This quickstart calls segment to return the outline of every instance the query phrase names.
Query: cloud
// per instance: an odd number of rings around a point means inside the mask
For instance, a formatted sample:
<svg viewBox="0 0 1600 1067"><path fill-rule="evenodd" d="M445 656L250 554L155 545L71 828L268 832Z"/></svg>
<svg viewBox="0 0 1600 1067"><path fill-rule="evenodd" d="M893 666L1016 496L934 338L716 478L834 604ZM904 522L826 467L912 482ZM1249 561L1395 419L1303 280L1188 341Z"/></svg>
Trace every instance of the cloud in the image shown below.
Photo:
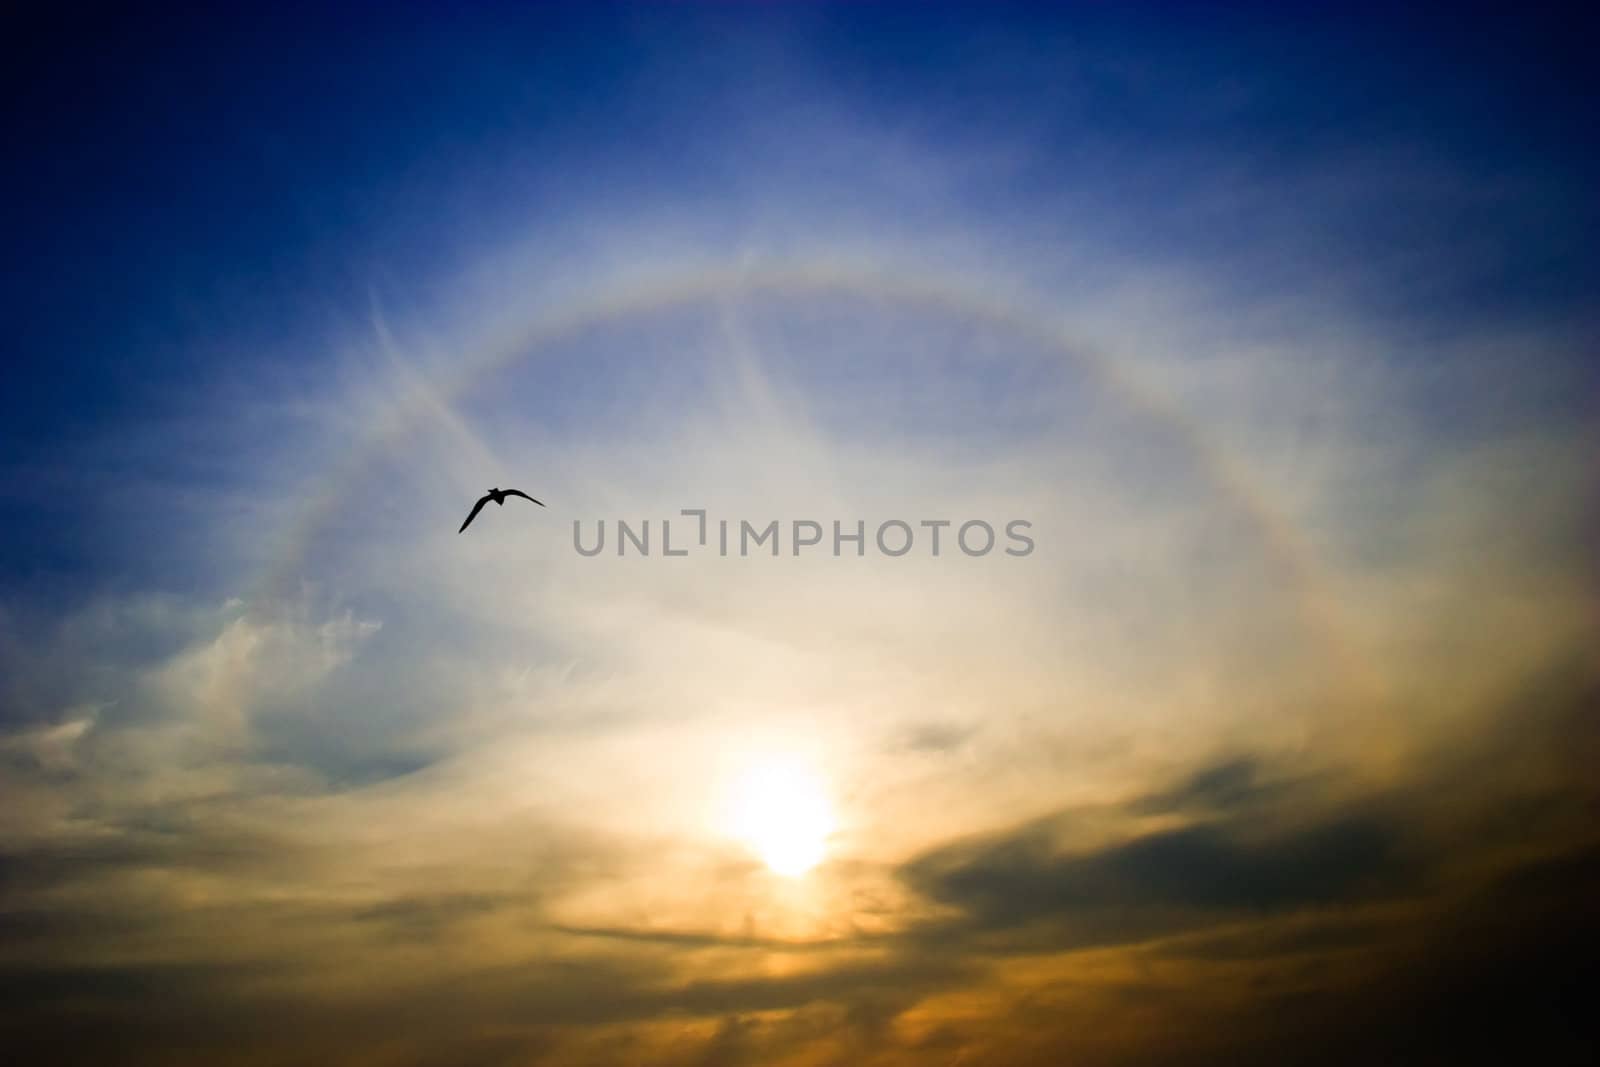
<svg viewBox="0 0 1600 1067"><path fill-rule="evenodd" d="M515 131L468 149L455 131L422 130L445 172L354 179L334 197L359 222L316 241L362 276L346 291L319 269L284 282L263 325L226 297L195 298L212 377L162 394L56 454L42 447L6 489L38 514L9 531L26 560L59 534L64 567L0 589L0 976L7 1035L60 1061L444 1063L1137 1063L1432 1058L1469 1044L1453 1015L1556 1059L1578 1046L1568 991L1593 869L1594 627L1587 558L1592 432L1580 416L1582 331L1483 294L1519 221L1548 222L1549 174L1490 174L1394 123L1290 138L1281 118L1335 106L1295 68L1253 73L1214 37L1207 51L959 27L848 43L817 16L791 16L754 59L715 34L655 49L624 33L620 86L583 79L581 121L553 133L523 113L558 100L506 33L459 53ZM577 557L571 522L679 520L684 506L735 519L1031 518L1039 549L1029 558ZM839 816L824 861L804 879L781 881L729 835L728 784L776 755L805 762ZM455 528L481 489L509 481L551 504ZM362 244L422 216L448 245ZM918 53L904 84L877 48ZM143 320L117 357L135 366ZM70 486L90 511L58 510Z"/></svg>
<svg viewBox="0 0 1600 1067"><path fill-rule="evenodd" d="M999 835L945 847L912 860L901 872L911 886L938 903L956 909L955 929L1010 932L1013 944L1035 950L1047 944L1057 949L1132 942L1217 924L1227 918L1272 915L1334 904L1353 905L1371 897L1416 888L1416 860L1408 855L1399 829L1380 817L1354 812L1282 829L1259 817L1193 824L1143 833L1088 852L1063 851L1055 840L1059 825L1072 819L1070 812Z"/></svg>
<svg viewBox="0 0 1600 1067"><path fill-rule="evenodd" d="M1141 806L1152 812L1195 809L1227 810L1259 800L1268 788L1259 783L1260 769L1258 762L1246 757L1238 757L1204 767L1174 788L1145 798Z"/></svg>

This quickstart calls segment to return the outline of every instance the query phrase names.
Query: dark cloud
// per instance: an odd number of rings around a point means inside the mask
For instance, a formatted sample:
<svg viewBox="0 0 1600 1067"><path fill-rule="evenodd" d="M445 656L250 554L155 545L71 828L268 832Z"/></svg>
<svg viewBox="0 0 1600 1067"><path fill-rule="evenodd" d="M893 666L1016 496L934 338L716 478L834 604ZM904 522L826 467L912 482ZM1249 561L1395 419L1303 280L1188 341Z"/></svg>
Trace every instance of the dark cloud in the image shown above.
<svg viewBox="0 0 1600 1067"><path fill-rule="evenodd" d="M889 935L872 936L857 935L846 938L797 940L774 937L744 936L714 932L616 927L557 925L550 927L553 931L573 936L661 945L716 948L720 947L759 948L785 952L804 953L835 951L842 947L858 948L869 942L891 940Z"/></svg>
<svg viewBox="0 0 1600 1067"><path fill-rule="evenodd" d="M926 722L914 726L904 732L898 740L898 746L914 752L933 753L943 753L955 751L967 743L977 732L977 726L940 722Z"/></svg>
<svg viewBox="0 0 1600 1067"><path fill-rule="evenodd" d="M1411 864L1394 829L1372 816L1348 815L1285 831L1254 835L1238 825L1201 824L1146 834L1095 851L1062 853L1055 844L1054 821L1027 826L1013 833L942 849L916 859L901 872L910 886L933 900L958 909L964 921L979 930L1021 929L1041 924L1051 927L1056 946L1102 944L1171 932L1214 921L1217 914L1274 913L1356 899L1379 888L1394 886L1409 876Z"/></svg>
<svg viewBox="0 0 1600 1067"><path fill-rule="evenodd" d="M431 893L387 899L371 905L357 908L348 913L352 922L382 929L384 936L401 941L421 941L435 939L449 932L461 922L514 908L518 901L510 895L479 892Z"/></svg>
<svg viewBox="0 0 1600 1067"><path fill-rule="evenodd" d="M32 892L93 889L116 876L152 872L264 876L307 861L313 853L286 833L222 824L206 824L172 813L162 820L131 815L121 823L88 824L76 838L62 837L0 852L0 894L12 897Z"/></svg>
<svg viewBox="0 0 1600 1067"><path fill-rule="evenodd" d="M1152 812L1177 811L1195 809L1224 809L1237 807L1269 795L1274 787L1262 783L1260 762L1245 756L1219 762L1201 769L1171 789L1153 794L1141 801L1138 808Z"/></svg>

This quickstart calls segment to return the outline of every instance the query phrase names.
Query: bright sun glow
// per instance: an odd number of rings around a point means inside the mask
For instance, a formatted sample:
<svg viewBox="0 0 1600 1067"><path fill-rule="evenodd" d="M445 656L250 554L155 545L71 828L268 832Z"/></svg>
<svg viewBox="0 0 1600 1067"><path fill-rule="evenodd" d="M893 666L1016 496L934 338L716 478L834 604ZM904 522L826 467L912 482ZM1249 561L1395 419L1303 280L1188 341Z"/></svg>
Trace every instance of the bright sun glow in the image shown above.
<svg viewBox="0 0 1600 1067"><path fill-rule="evenodd" d="M794 878L807 872L822 859L834 822L822 780L807 768L794 761L773 758L749 767L738 779L730 799L732 830L776 873Z"/></svg>

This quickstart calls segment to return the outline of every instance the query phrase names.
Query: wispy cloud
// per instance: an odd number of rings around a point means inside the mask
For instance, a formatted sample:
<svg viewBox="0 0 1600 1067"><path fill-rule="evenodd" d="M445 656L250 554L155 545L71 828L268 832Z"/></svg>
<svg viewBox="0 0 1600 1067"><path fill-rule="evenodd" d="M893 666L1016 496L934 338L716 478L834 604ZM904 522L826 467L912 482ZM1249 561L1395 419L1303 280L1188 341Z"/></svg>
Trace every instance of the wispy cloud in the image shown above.
<svg viewBox="0 0 1600 1067"><path fill-rule="evenodd" d="M941 69L853 60L826 17L793 15L739 38L694 30L711 78L749 95L711 94L677 49L614 39L639 55L617 87L568 71L615 128L541 127L543 84L491 41L470 68L497 87L506 129L462 138L459 158L345 190L374 230L393 234L422 206L460 218L443 266L397 238L342 277L295 288L293 323L241 326L218 295L205 380L152 385L146 406L61 449L3 461L8 494L29 504L18 551L65 531L62 571L19 577L0 597L0 984L9 1038L80 1062L126 1054L153 1062L566 1063L1276 1062L1514 1047L1529 1019L1552 1060L1579 1046L1564 985L1596 933L1577 905L1595 889L1591 429L1580 409L1582 318L1569 309L1467 299L1517 255L1560 251L1527 235L1569 176L1546 167L1491 174L1402 121L1299 138L1282 62L1237 69L1216 42L1189 63L1132 39L928 30ZM856 522L1026 518L1037 546L1028 557L863 553L661 554L664 522L684 544L708 520ZM740 782L788 767L833 819L816 869L784 879L735 831ZM522 486L550 507L489 509L465 536L454 531L487 486ZM616 554L616 521L652 524L652 554ZM573 523L614 533L598 557L573 551ZM38 503L72 490L84 511Z"/></svg>

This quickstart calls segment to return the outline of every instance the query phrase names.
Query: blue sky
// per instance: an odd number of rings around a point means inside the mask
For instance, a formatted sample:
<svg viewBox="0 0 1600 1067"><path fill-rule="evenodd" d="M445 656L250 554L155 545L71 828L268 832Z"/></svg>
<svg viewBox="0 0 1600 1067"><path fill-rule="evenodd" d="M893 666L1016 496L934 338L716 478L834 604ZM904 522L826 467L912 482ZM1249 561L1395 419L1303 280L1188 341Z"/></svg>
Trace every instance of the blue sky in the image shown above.
<svg viewBox="0 0 1600 1067"><path fill-rule="evenodd" d="M1593 887L1593 452L1597 165L1583 37L1564 17L1279 10L874 5L399 9L56 21L11 47L7 388L0 409L0 981L15 1034L90 1060L102 1039L160 1062L459 1062L815 1063L1166 1061L1138 1037L1154 1027L1203 1062L1279 1061L1311 1032L1332 1063L1393 1054L1399 1040L1561 1059L1584 1040L1561 990L1596 931L1568 915ZM1026 558L907 555L587 559L573 551L573 524L674 521L691 507L750 521L1029 520L1038 549ZM488 486L520 485L549 505L489 507L465 536L458 521ZM1474 1036L1455 1008L1489 1000L1502 1009ZM1391 1010L1417 996L1441 1006L1405 1021ZM59 1045L83 1011L104 1025Z"/></svg>
<svg viewBox="0 0 1600 1067"><path fill-rule="evenodd" d="M8 452L31 458L73 439L162 413L174 393L227 387L263 363L316 373L329 340L376 289L398 313L425 319L449 304L458 281L511 241L538 241L552 261L585 255L585 232L600 222L670 218L697 246L727 251L829 231L897 244L941 232L1010 260L1014 243L1089 242L1100 262L1154 261L1209 278L1247 308L1298 297L1348 300L1414 343L1388 354L1392 360L1428 360L1429 341L1495 322L1536 322L1592 331L1594 141L1584 133L1581 67L1556 18L1511 25L1421 17L1356 23L1256 11L1037 13L916 12L892 5L868 8L507 13L490 7L459 14L264 16L224 24L126 20L90 34L59 26L30 55L18 108L25 163L8 178L14 213L13 347L22 354L28 388L12 390L5 414ZM69 531L24 524L30 557L72 571L91 563ZM1535 402L1558 406L1574 393L1563 380Z"/></svg>

